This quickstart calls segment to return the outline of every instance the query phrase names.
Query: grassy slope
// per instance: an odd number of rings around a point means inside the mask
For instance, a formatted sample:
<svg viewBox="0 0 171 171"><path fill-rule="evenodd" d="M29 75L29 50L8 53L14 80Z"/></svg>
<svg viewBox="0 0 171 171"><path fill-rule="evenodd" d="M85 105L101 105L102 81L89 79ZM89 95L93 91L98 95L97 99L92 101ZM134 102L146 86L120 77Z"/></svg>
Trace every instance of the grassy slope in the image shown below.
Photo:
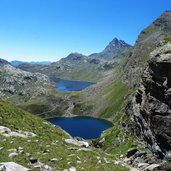
<svg viewBox="0 0 171 171"><path fill-rule="evenodd" d="M13 161L28 167L28 163L29 157L26 156L25 153L19 155L13 159L9 159L8 155L9 155L8 149L12 149L14 148L18 149L18 147L23 147L25 152L30 153L32 157L36 157L42 162L51 166L54 168L61 170L68 168L72 166L76 167L78 171L81 170L94 170L101 171L105 170L118 171L123 171L130 170L119 165L115 165L113 161L113 157L105 154L105 153L99 150L92 148L93 152L82 152L84 151L76 152L78 151L67 149L74 146L68 145L64 142L63 138L68 138L68 136L64 133L57 127L54 127L50 124L45 123L45 121L33 115L22 110L7 102L0 100L0 124L9 128L14 131L19 130L26 131L30 131L36 134L38 137L26 139L14 137L7 138L3 137L0 140L0 147L5 147L1 150L0 161L1 162ZM55 162L48 161L53 158L58 158L59 160ZM78 156L83 163L77 164ZM111 162L107 164L104 160L104 157ZM101 160L101 163L98 163L97 156L99 156ZM53 141L57 141L57 145L52 145ZM48 153L42 153L48 150ZM72 157L68 156L72 154ZM26 141L30 140L31 142Z"/></svg>
<svg viewBox="0 0 171 171"><path fill-rule="evenodd" d="M122 81L122 73L124 64L127 62L127 59L123 59L120 66L116 67L111 74L102 81L85 90L82 94L74 93L73 98L76 102L76 107L74 113L81 115L89 115L102 118L107 119L113 122L114 126L110 129L104 132L103 136L99 140L105 137L105 143L101 144L103 149L108 152L115 155L126 154L127 150L131 147L137 144L134 137L131 132L129 126L130 122L129 118L125 113L125 107L127 102L126 97L134 91L128 87L127 84ZM122 123L126 123L126 127L122 127ZM98 143L97 139L94 144Z"/></svg>

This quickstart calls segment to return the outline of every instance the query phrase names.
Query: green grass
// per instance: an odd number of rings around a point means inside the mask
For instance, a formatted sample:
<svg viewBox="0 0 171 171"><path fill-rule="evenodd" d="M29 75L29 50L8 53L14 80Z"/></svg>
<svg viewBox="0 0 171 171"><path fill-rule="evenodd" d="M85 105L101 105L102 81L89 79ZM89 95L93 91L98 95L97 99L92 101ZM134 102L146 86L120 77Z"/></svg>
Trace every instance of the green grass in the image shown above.
<svg viewBox="0 0 171 171"><path fill-rule="evenodd" d="M0 162L4 162L13 161L18 163L24 166L28 167L29 158L24 154L29 152L32 157L38 158L42 162L56 169L61 170L67 169L74 165L78 171L83 170L92 171L128 171L129 169L119 165L114 164L115 157L112 155L107 155L100 149L96 149L91 146L91 152L78 151L68 149L74 145L69 145L64 142L64 138L69 138L62 130L57 127L55 127L40 118L35 116L16 107L10 103L0 100L0 125L5 126L9 128L14 131L20 130L25 131L30 131L36 134L37 136L33 138L24 139L17 137L4 137L0 138L0 147L5 147L1 151ZM23 147L25 153L21 154L11 159L8 157L9 153L8 150L13 148L18 149L18 147ZM49 161L53 158L58 158L58 161L54 162ZM81 162L79 165L77 162L78 158L80 158ZM51 143L55 141L57 141L56 146ZM106 158L110 163L106 163L104 158ZM98 163L99 160L101 160L101 163ZM96 158L99 157L100 159Z"/></svg>
<svg viewBox="0 0 171 171"><path fill-rule="evenodd" d="M130 90L126 84L121 81L122 80L116 79L118 80L115 80L113 84L112 84L106 89L105 94L106 96L104 104L105 103L104 111L102 111L101 116L108 118L109 117L116 115L116 113L119 113L123 111L126 101L124 98L128 94L129 90Z"/></svg>
<svg viewBox="0 0 171 171"><path fill-rule="evenodd" d="M171 43L171 36L169 36L164 39L164 44Z"/></svg>
<svg viewBox="0 0 171 171"><path fill-rule="evenodd" d="M121 114L117 117L119 118L114 118L116 119L114 123L115 123L113 127L110 129L104 132L104 134L102 137L103 139L104 137L106 141L103 143L102 148L109 153L113 154L117 156L120 156L121 154L125 155L128 149L136 145L137 143L134 136L131 132L130 128L128 126L124 127L122 127L122 124L123 122L129 125L129 118L125 114Z"/></svg>

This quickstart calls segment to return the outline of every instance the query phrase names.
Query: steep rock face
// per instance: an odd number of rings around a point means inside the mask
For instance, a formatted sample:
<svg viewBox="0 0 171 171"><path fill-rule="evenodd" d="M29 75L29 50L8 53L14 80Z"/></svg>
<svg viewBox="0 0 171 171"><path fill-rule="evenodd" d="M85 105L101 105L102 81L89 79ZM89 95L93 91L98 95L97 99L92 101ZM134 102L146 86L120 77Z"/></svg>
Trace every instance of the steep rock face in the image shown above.
<svg viewBox="0 0 171 171"><path fill-rule="evenodd" d="M133 100L132 105L133 119L135 124L134 127L136 135L137 135L145 140L153 152L161 156L164 156L164 150L171 150L171 92L171 44L167 44L159 47L150 54L150 59L148 65L145 70L143 74L141 83L137 92Z"/></svg>
<svg viewBox="0 0 171 171"><path fill-rule="evenodd" d="M149 58L149 53L153 50L154 50L157 44L162 40L170 35L171 35L171 11L166 11L148 27L141 32L134 46L132 55L130 58L130 59L126 65L124 71L124 75L127 81L130 86L135 87L140 80L139 79L143 72L147 62Z"/></svg>

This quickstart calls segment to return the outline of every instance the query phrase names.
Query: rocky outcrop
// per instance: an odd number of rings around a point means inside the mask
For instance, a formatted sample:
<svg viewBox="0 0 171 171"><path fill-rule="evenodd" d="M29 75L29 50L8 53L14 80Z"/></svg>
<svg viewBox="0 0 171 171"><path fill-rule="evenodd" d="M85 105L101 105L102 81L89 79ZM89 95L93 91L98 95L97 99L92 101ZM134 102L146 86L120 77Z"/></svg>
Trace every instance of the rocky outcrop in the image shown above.
<svg viewBox="0 0 171 171"><path fill-rule="evenodd" d="M44 75L39 73L30 73L16 68L8 64L4 64L4 65L0 67L0 98L9 99L11 98L17 100L15 99L21 99L25 101L27 101L32 98L34 98L40 95L48 95L53 86L53 85L47 76ZM15 102L15 103L20 100L18 100L13 102Z"/></svg>
<svg viewBox="0 0 171 171"><path fill-rule="evenodd" d="M29 132L18 130L17 132L11 131L12 130L8 128L3 126L0 126L0 136L10 137L14 137L29 138L36 137L36 134L32 133L33 132Z"/></svg>
<svg viewBox="0 0 171 171"><path fill-rule="evenodd" d="M166 155L166 151L171 149L171 90L171 44L162 45L162 43L159 47L150 54L150 59L142 77L141 83L132 102L132 114L133 112L132 118L134 122L134 130L136 135L144 140L154 154L155 152L158 156L163 157ZM130 113L131 109L129 112Z"/></svg>
<svg viewBox="0 0 171 171"><path fill-rule="evenodd" d="M157 44L165 38L171 35L171 11L166 11L158 18L148 27L141 32L134 46L132 55L127 63L124 68L124 76L126 80L131 87L136 87L137 83L139 83L140 79L139 79L143 72L146 66L146 62L147 62L149 58L149 54L155 49Z"/></svg>
<svg viewBox="0 0 171 171"><path fill-rule="evenodd" d="M14 162L2 162L4 163L0 163L0 170L3 171L31 171L31 170L25 167Z"/></svg>

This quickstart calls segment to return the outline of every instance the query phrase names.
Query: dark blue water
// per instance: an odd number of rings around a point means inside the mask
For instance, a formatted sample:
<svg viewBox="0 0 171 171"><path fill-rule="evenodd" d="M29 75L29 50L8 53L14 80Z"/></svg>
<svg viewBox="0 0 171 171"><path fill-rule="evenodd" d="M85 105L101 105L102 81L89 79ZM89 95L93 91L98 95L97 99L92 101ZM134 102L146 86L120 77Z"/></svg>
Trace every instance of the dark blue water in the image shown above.
<svg viewBox="0 0 171 171"><path fill-rule="evenodd" d="M53 79L55 82L57 86L57 90L61 92L67 92L76 91L80 91L93 84L92 82L76 81L65 80L59 79Z"/></svg>
<svg viewBox="0 0 171 171"><path fill-rule="evenodd" d="M110 122L102 119L98 119L90 117L79 117L67 118L63 117L61 118L58 117L56 118L49 119L49 120L52 124L60 126L63 129L67 132L73 137L80 137L86 139L92 139L100 137L101 133L105 130L113 126L114 125Z"/></svg>

